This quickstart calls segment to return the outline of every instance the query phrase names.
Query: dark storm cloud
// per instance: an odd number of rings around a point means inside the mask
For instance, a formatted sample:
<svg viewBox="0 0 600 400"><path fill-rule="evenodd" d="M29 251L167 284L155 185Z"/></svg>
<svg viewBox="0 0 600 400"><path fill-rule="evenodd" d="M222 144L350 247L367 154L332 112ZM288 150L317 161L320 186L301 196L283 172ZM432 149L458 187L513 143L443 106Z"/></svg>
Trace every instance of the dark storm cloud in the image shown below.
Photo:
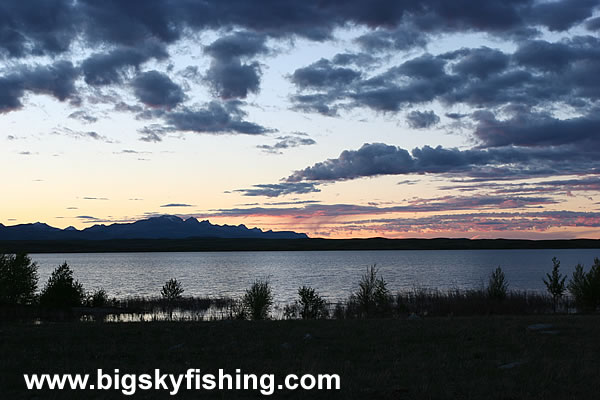
<svg viewBox="0 0 600 400"><path fill-rule="evenodd" d="M61 101L75 98L76 94L75 81L79 74L78 69L69 61L61 60L49 65L23 66L18 68L14 68L14 72L8 74L0 78L0 113L16 110L22 107L21 99L26 92L38 94L46 94L52 96Z"/></svg>
<svg viewBox="0 0 600 400"><path fill-rule="evenodd" d="M476 49L472 49L462 56L459 62L452 67L454 71L463 76L471 76L479 78L485 78L491 74L498 73L507 68L509 61L509 56L498 50L487 48L489 47L483 47Z"/></svg>
<svg viewBox="0 0 600 400"><path fill-rule="evenodd" d="M295 172L286 179L287 182L316 181L336 181L375 176L433 173L444 174L459 174L490 179L499 179L503 176L512 178L572 173L578 173L584 170L589 173L600 170L600 165L596 160L595 153L583 153L577 148L569 147L533 148L503 147L497 148L464 150L425 146L408 151L399 147L378 143L363 145L359 150L344 150L338 158L327 160Z"/></svg>
<svg viewBox="0 0 600 400"><path fill-rule="evenodd" d="M408 123L411 128L417 129L428 128L437 124L440 122L440 118L432 111L431 110L427 111L413 111L407 114L406 118Z"/></svg>
<svg viewBox="0 0 600 400"><path fill-rule="evenodd" d="M364 34L355 40L365 51L405 51L417 47L425 47L428 41L427 35L422 31L412 26L401 26L392 30L377 30Z"/></svg>
<svg viewBox="0 0 600 400"><path fill-rule="evenodd" d="M596 18L592 18L586 21L585 26L588 30L592 31L596 31L600 30L600 17L594 17Z"/></svg>
<svg viewBox="0 0 600 400"><path fill-rule="evenodd" d="M361 73L350 68L336 67L330 60L322 59L306 67L298 69L291 75L290 79L299 89L313 89L339 87L343 87L360 78Z"/></svg>
<svg viewBox="0 0 600 400"><path fill-rule="evenodd" d="M207 104L206 107L196 109L186 108L166 114L165 119L172 129L183 131L191 131L201 133L232 133L239 134L260 135L271 131L260 125L244 120L247 114L240 108L241 103L237 101L231 101L222 103L214 101Z"/></svg>
<svg viewBox="0 0 600 400"><path fill-rule="evenodd" d="M217 60L213 61L205 77L205 81L217 96L223 99L246 98L249 93L258 93L260 86L260 82L261 70L258 62L244 63L235 58L230 60Z"/></svg>
<svg viewBox="0 0 600 400"><path fill-rule="evenodd" d="M133 86L136 97L143 103L148 106L155 107L159 107L172 108L184 101L185 96L183 91L180 86L175 83L166 75L154 70L138 74L131 84Z"/></svg>
<svg viewBox="0 0 600 400"><path fill-rule="evenodd" d="M270 52L265 43L266 39L265 36L251 32L237 32L235 33L218 39L211 44L205 47L204 51L215 58L223 60L245 57L253 57L259 54L264 54Z"/></svg>
<svg viewBox="0 0 600 400"><path fill-rule="evenodd" d="M162 44L151 41L145 41L140 45L133 47L118 47L106 53L99 53L91 55L90 57L83 61L82 66L85 82L90 85L99 86L122 83L124 73L129 69L137 70L142 64L151 59L165 59L168 55L165 48Z"/></svg>
<svg viewBox="0 0 600 400"><path fill-rule="evenodd" d="M474 117L478 124L474 132L475 136L482 141L482 147L497 147L511 145L531 147L540 146L555 146L568 144L579 147L583 150L600 150L600 118L597 113L579 117L560 119L541 113L518 113L508 120L497 120L493 113L480 111L474 113Z"/></svg>
<svg viewBox="0 0 600 400"><path fill-rule="evenodd" d="M331 62L336 65L344 66L353 65L360 67L365 67L378 62L378 59L369 54L365 53L338 53L333 57Z"/></svg>
<svg viewBox="0 0 600 400"><path fill-rule="evenodd" d="M330 39L335 28L356 25L379 29L374 36L362 40L380 47L387 43L395 49L422 43L419 33L470 32L485 32L506 36L531 31L538 25L556 31L566 30L586 20L598 4L596 0L568 0L549 2L530 0L483 1L457 0L450 2L436 0L416 1L379 0L374 2L355 0L344 2L301 2L293 0L262 0L259 6L246 0L193 2L165 0L108 1L83 0L75 2L67 0L37 1L33 7L30 2L15 0L4 0L0 7L0 51L11 58L32 54L58 54L69 49L74 40L93 45L135 46L149 38L168 44L175 42L187 33L213 29L228 29L237 28L278 38L298 36L320 41Z"/></svg>
<svg viewBox="0 0 600 400"><path fill-rule="evenodd" d="M241 60L247 60L260 54L267 54L269 50L266 45L266 36L250 32L237 32L218 39L204 49L205 53L213 57L211 65L205 76L205 81L212 88L216 95L224 99L245 98L250 92L257 93L260 87L261 68L257 61L245 62Z"/></svg>
<svg viewBox="0 0 600 400"><path fill-rule="evenodd" d="M530 21L541 24L552 31L563 31L569 29L584 20L591 16L594 8L598 7L599 4L597 0L559 0L548 2L539 2L532 7L528 17Z"/></svg>
<svg viewBox="0 0 600 400"><path fill-rule="evenodd" d="M57 0L39 1L34 5L30 3L17 0L5 0L0 3L0 56L4 56L16 58L32 55L56 55L66 51L77 32L79 21L77 7L71 0Z"/></svg>
<svg viewBox="0 0 600 400"><path fill-rule="evenodd" d="M486 47L471 49L465 48L437 55L425 54L415 57L375 75L369 76L363 72L351 69L336 79L334 64L326 59L299 69L290 77L300 91L291 97L295 109L308 112L317 112L328 115L336 115L339 109L367 108L385 112L398 112L408 107L438 101L447 106L462 105L474 107L493 108L516 104L526 105L531 107L550 106L561 103L584 111L600 100L600 76L596 71L600 69L600 39L590 36L577 36L554 42L539 40L522 42L514 54ZM307 77L301 80L294 75L306 72Z"/></svg>
<svg viewBox="0 0 600 400"><path fill-rule="evenodd" d="M317 188L318 184L314 183L298 182L282 182L284 183L270 184L261 184L253 185L253 187L248 189L239 189L233 191L241 193L245 196L257 196L276 197L291 194L302 194L320 192L321 190Z"/></svg>

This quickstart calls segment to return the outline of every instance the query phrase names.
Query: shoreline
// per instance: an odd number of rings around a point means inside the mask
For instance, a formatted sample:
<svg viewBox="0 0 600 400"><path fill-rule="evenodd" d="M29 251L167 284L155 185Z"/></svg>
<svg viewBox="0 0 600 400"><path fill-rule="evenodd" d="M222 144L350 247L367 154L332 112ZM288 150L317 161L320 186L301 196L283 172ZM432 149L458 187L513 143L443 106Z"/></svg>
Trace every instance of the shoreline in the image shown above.
<svg viewBox="0 0 600 400"><path fill-rule="evenodd" d="M223 252L246 251L333 251L386 250L477 250L574 249L600 249L600 239L533 240L515 239L454 239L446 238L424 239L391 239L379 238L357 239L236 239L210 238L188 238L184 239L122 239L100 240L38 240L32 241L24 240L0 241L0 252L37 254L42 253L110 253L133 252Z"/></svg>

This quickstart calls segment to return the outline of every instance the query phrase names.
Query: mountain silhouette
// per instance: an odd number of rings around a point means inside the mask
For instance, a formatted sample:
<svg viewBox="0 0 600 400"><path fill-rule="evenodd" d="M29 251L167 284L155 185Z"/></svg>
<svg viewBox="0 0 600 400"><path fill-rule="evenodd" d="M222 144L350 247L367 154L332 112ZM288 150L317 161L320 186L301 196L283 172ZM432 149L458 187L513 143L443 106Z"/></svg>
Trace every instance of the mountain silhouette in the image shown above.
<svg viewBox="0 0 600 400"><path fill-rule="evenodd" d="M258 228L248 228L242 224L236 226L232 225L213 225L207 220L199 221L195 218L191 217L185 220L172 214L140 220L132 223L116 223L108 225L100 224L79 230L71 226L64 229L55 228L40 222L10 226L0 225L0 240L98 240L121 239L178 239L198 237L223 238L255 238L278 239L299 239L308 238L307 234L290 231L263 231Z"/></svg>

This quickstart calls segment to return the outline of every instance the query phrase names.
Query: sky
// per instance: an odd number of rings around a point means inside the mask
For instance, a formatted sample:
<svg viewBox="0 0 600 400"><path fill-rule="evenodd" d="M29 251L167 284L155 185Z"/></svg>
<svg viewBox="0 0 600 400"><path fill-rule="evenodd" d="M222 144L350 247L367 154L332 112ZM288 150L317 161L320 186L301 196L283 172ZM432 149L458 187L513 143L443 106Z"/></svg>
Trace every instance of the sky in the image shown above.
<svg viewBox="0 0 600 400"><path fill-rule="evenodd" d="M40 221L61 228L134 221L163 214L209 219L213 223L305 232L312 237L442 237L547 239L600 238L600 0L533 1L409 0L342 1L248 0L214 1L172 0L116 1L54 0L30 2L3 0L0 6L0 224L11 225Z"/></svg>

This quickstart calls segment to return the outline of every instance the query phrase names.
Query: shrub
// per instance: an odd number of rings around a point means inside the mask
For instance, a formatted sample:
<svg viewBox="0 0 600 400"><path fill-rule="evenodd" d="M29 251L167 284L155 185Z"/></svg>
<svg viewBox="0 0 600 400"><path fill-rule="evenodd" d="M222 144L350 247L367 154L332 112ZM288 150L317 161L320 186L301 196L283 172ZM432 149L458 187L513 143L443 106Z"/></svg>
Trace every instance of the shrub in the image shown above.
<svg viewBox="0 0 600 400"><path fill-rule="evenodd" d="M314 288L303 286L298 289L300 312L301 319L315 319L326 318L328 314L326 303L324 299L316 293Z"/></svg>
<svg viewBox="0 0 600 400"><path fill-rule="evenodd" d="M262 320L268 318L273 302L273 297L271 288L269 282L266 280L256 280L249 289L246 290L242 299L242 303L249 317L255 320Z"/></svg>
<svg viewBox="0 0 600 400"><path fill-rule="evenodd" d="M351 298L350 302L355 301L357 304L360 313L364 316L370 317L376 315L381 315L390 311L391 299L387 287L387 283L382 277L378 277L378 271L375 265L369 267L366 274L362 276L358 290Z"/></svg>
<svg viewBox="0 0 600 400"><path fill-rule="evenodd" d="M38 281L37 264L24 254L10 255L0 254L0 304L8 304L12 305L19 304L31 304L34 300Z"/></svg>
<svg viewBox="0 0 600 400"><path fill-rule="evenodd" d="M81 306L85 296L82 284L74 280L73 276L73 272L66 262L53 271L47 283L43 289L40 298L40 305L51 308L59 308Z"/></svg>
<svg viewBox="0 0 600 400"><path fill-rule="evenodd" d="M508 290L508 283L506 282L505 275L500 266L490 275L489 283L487 289L488 297L492 299L498 300L502 300L506 298Z"/></svg>
<svg viewBox="0 0 600 400"><path fill-rule="evenodd" d="M586 274L582 265L578 264L573 272L572 277L567 286L569 291L574 298L577 309L584 311L595 311L600 304L600 259L595 258L594 263L590 270Z"/></svg>
<svg viewBox="0 0 600 400"><path fill-rule="evenodd" d="M105 307L109 305L110 301L108 297L107 293L104 289L100 288L91 293L88 294L86 304L90 307Z"/></svg>
<svg viewBox="0 0 600 400"><path fill-rule="evenodd" d="M170 302L181 298L184 290L180 282L173 278L168 281L164 285L161 290L161 294L162 298Z"/></svg>
<svg viewBox="0 0 600 400"><path fill-rule="evenodd" d="M327 318L329 314L326 302L322 297L318 295L314 288L303 286L298 289L299 299L292 304L284 306L284 317L288 319L298 318L299 317L303 319L318 319Z"/></svg>
<svg viewBox="0 0 600 400"><path fill-rule="evenodd" d="M553 266L552 274L546 273L547 279L543 279L544 284L546 285L547 291L551 294L553 301L553 311L556 312L558 302L563 295L565 291L565 283L566 277L559 273L560 261L554 256L552 260Z"/></svg>

